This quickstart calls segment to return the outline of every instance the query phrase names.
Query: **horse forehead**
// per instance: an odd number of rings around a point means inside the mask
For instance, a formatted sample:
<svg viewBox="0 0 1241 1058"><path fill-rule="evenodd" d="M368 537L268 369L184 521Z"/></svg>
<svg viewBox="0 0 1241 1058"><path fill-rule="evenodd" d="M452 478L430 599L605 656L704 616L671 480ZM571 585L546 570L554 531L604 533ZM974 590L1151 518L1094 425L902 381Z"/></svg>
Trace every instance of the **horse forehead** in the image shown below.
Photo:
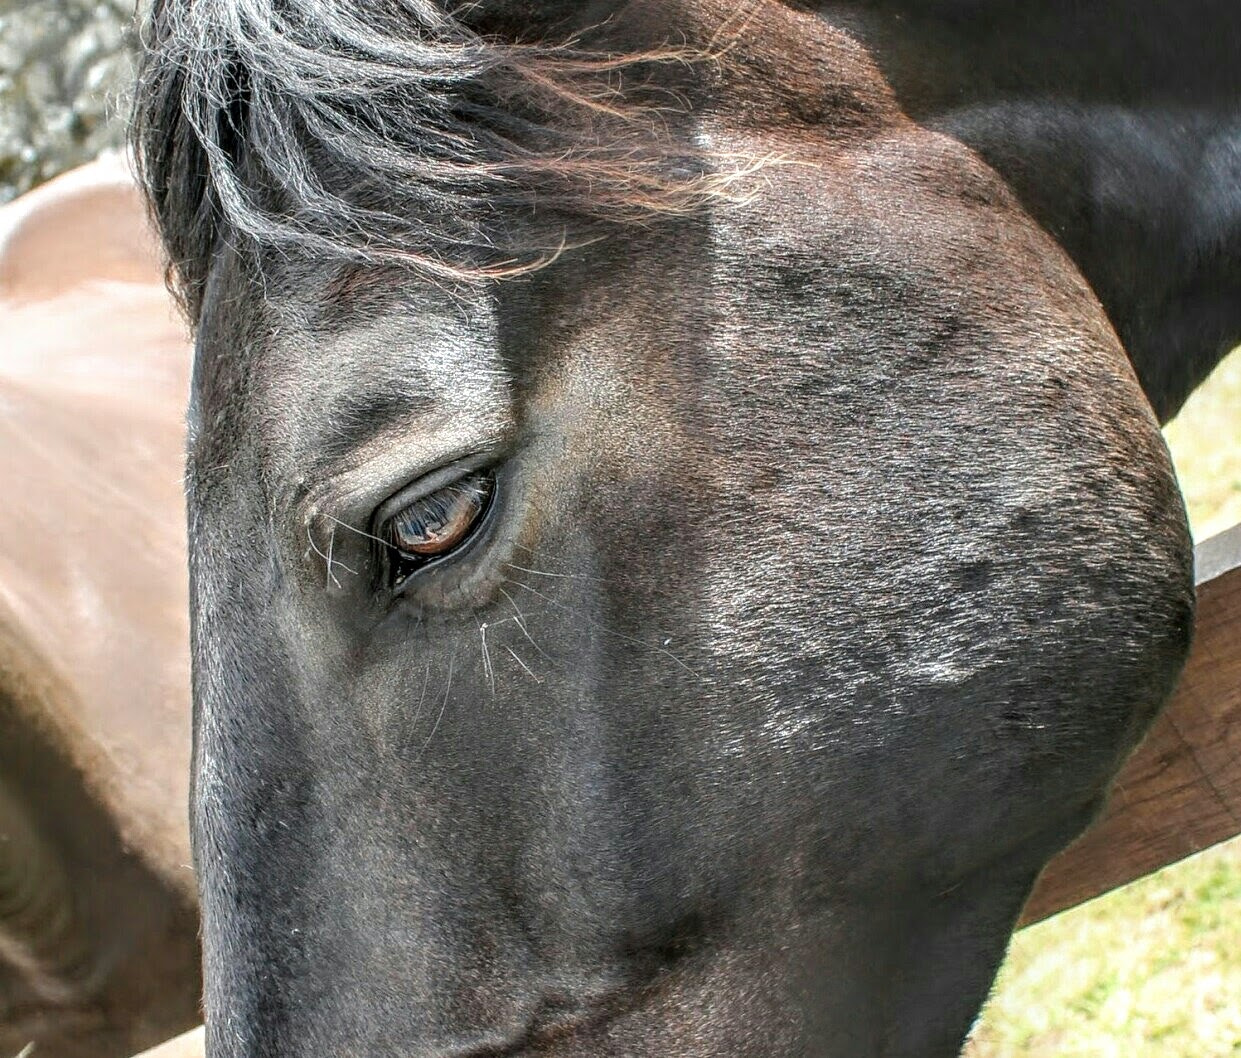
<svg viewBox="0 0 1241 1058"><path fill-rule="evenodd" d="M707 149L762 162L741 201L717 203L706 220L710 239L655 252L695 260L716 280L703 294L718 297L721 283L738 289L781 268L788 280L798 271L803 288L844 271L870 267L898 280L903 277L931 292L985 287L960 270L933 271L944 262L945 248L987 241L979 225L1028 226L1028 218L995 173L959 143L921 128L898 111L886 82L857 43L813 19L814 32L789 54L799 61L817 47L849 92L849 122L829 121L825 102L810 114L792 104L823 95L823 77L798 66L798 91L769 102L774 108L761 123L752 109L765 99L763 85L743 82L729 89L742 104L735 111L696 122L696 134ZM497 312L495 298L458 302L411 278L379 277L368 291L365 272L311 308L303 290L267 340L249 346L260 365L261 390L246 398L269 427L276 423L294 453L313 450L319 434L300 410L350 426L371 411L406 409L413 416L436 404L453 406L463 413L504 399L504 386L495 382L511 373L501 354L512 319ZM634 270L605 268L586 283L575 282L553 296L563 316L599 322L592 297L600 288L636 282ZM790 324L812 312L806 303L792 308L780 300L788 292L759 282L743 299L752 322L756 312ZM623 322L625 332L652 340L668 321L636 318L632 311ZM1018 273L1033 267L1021 257L1024 246L988 251L995 262ZM614 358L659 358L661 342L649 340L612 351ZM876 313L875 328L898 331L903 324L893 313ZM624 233L612 237L621 257L636 261L647 251L628 252ZM606 252L583 269L610 258Z"/></svg>
<svg viewBox="0 0 1241 1058"><path fill-rule="evenodd" d="M863 135L837 138L830 131L777 127L761 130L718 124L706 131L714 148L773 159L758 175L754 193L744 201L712 211L705 261L729 302L741 297L753 307L765 302L768 319L792 323L837 311L841 295L855 308L863 307L857 298L869 291L873 297L862 317L875 333L901 334L919 328L919 317L953 304L960 315L1014 336L1028 330L1012 310L1037 304L1046 324L1096 332L1103 311L1079 271L1057 243L1035 222L1000 175L961 142L910 121L898 121Z"/></svg>
<svg viewBox="0 0 1241 1058"><path fill-rule="evenodd" d="M424 434L450 435L470 424L472 432L502 432L508 424L509 397L508 374L502 362L495 302L485 295L450 298L421 290L417 299L396 297L378 313L360 317L342 306L330 331L310 324L295 304L282 311L285 318L259 352L252 401L268 443L264 446L268 457L306 472L328 471L333 464L364 458L367 448L379 449Z"/></svg>

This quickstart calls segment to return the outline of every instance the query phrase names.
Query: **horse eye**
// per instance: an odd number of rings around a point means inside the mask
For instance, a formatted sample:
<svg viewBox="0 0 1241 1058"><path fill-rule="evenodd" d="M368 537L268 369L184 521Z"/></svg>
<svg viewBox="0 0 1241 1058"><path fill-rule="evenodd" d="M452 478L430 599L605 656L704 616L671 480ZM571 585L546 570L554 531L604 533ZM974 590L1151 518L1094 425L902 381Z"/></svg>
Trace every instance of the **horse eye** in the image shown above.
<svg viewBox="0 0 1241 1058"><path fill-rule="evenodd" d="M390 546L394 581L399 582L422 566L459 548L472 536L488 509L494 493L495 479L491 473L479 471L468 474L433 493L415 500L386 520L378 535Z"/></svg>

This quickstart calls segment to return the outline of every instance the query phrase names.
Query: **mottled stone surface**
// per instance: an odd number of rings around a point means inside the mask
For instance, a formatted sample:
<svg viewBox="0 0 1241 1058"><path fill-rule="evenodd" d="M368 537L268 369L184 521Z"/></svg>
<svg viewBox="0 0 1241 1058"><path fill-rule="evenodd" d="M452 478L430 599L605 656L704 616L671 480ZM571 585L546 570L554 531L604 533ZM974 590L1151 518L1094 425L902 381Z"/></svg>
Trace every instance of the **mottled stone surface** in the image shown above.
<svg viewBox="0 0 1241 1058"><path fill-rule="evenodd" d="M123 142L136 38L133 0L0 0L0 203Z"/></svg>

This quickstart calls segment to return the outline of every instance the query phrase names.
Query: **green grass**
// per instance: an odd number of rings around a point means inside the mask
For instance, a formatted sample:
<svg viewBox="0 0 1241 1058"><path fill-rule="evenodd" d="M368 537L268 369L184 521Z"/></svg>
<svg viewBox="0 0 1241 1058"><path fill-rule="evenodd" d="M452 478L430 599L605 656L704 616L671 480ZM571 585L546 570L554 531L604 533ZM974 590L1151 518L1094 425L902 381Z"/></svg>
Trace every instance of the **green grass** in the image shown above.
<svg viewBox="0 0 1241 1058"><path fill-rule="evenodd" d="M1190 519L1196 538L1203 539L1241 522L1241 349L1237 349L1219 366L1204 386L1191 397L1178 417L1166 427L1165 432L1186 498Z"/></svg>
<svg viewBox="0 0 1241 1058"><path fill-rule="evenodd" d="M978 1058L1241 1058L1241 842L1238 838L1018 934L966 1054ZM1196 539L1203 539L1241 521L1241 353L1239 349L1226 360L1165 431L1181 481Z"/></svg>

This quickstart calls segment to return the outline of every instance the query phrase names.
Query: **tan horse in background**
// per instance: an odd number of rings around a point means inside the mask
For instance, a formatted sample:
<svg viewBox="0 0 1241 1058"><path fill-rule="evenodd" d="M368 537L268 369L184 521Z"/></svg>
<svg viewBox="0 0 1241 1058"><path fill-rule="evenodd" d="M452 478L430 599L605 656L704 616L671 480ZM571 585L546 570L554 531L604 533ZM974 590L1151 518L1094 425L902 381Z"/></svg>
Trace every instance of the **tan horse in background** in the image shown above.
<svg viewBox="0 0 1241 1058"><path fill-rule="evenodd" d="M181 479L184 404L189 356L185 327L175 318L131 176L123 164L112 159L78 169L0 210L0 679L0 1056L8 1058L33 1042L32 1058L96 1058L133 1053L192 1025L198 1016L197 913L186 820L189 737L185 567Z"/></svg>

